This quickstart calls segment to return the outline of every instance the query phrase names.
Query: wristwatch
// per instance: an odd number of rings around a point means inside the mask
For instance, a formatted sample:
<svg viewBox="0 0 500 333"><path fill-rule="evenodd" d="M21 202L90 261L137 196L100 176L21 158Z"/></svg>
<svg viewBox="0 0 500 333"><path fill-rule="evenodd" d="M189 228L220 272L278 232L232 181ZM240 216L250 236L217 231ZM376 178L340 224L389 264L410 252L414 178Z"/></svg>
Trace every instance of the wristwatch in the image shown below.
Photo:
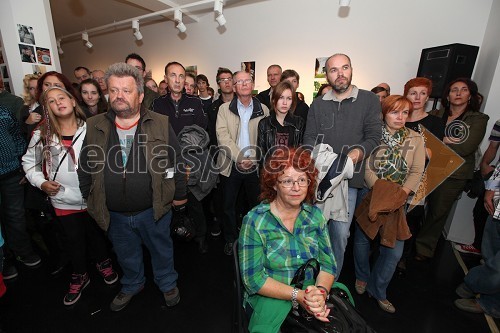
<svg viewBox="0 0 500 333"><path fill-rule="evenodd" d="M297 301L297 296L299 289L295 287L294 288L291 294L291 299L292 307L293 309L297 310L299 305Z"/></svg>

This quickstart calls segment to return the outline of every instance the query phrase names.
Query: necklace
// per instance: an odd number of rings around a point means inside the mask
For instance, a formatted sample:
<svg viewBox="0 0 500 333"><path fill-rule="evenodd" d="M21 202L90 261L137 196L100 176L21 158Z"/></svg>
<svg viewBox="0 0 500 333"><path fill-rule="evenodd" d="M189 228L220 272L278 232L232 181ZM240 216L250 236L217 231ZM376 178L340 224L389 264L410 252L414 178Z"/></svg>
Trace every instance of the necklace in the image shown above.
<svg viewBox="0 0 500 333"><path fill-rule="evenodd" d="M130 126L129 127L121 126L115 121L115 123L116 127L122 130L128 130L134 127L138 124L139 120L139 119L136 121Z"/></svg>

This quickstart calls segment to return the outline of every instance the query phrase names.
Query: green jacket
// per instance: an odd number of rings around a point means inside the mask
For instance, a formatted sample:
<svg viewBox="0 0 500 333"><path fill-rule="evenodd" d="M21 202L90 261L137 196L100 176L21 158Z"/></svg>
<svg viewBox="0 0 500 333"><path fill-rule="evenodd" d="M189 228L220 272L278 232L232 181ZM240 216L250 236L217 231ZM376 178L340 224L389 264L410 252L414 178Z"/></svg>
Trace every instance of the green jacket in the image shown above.
<svg viewBox="0 0 500 333"><path fill-rule="evenodd" d="M160 96L160 95L149 88L145 86L144 87L144 98L142 102L142 104L145 108L149 110L153 110L152 107L153 101Z"/></svg>
<svg viewBox="0 0 500 333"><path fill-rule="evenodd" d="M115 126L112 120L114 116L113 110L105 114L99 114L87 120L87 134L81 152L78 172L82 196L87 199L88 212L102 229L107 231L110 221L110 215L106 203L105 184L104 173L107 155L109 149L108 145L110 132L115 130ZM169 144L169 139L173 138L169 135L170 129L168 117L143 109L141 116L141 134L145 134L146 142L144 151L148 162L148 172L150 173L152 182L154 219L158 220L170 210L172 201L174 197L179 200L186 197L186 187L184 174L176 173L175 178L166 178L166 168L172 168L177 156L168 156L168 149L160 149Z"/></svg>
<svg viewBox="0 0 500 333"><path fill-rule="evenodd" d="M461 179L472 179L475 166L475 154L480 144L484 137L489 116L481 112L477 112L468 110L463 114L462 121L468 126L464 136L466 139L459 143L455 144L447 144L452 149L465 160L464 164L450 176L450 178ZM430 111L430 114L442 118L445 112L444 109ZM453 129L447 127L445 130L445 137L448 136L448 131L453 131Z"/></svg>

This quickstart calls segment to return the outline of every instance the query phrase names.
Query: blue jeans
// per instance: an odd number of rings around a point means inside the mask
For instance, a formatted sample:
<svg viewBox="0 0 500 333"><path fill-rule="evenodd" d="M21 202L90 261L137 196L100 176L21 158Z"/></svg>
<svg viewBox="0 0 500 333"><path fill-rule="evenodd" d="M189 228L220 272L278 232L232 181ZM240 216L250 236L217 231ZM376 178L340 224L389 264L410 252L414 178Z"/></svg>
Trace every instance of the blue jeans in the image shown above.
<svg viewBox="0 0 500 333"><path fill-rule="evenodd" d="M128 216L115 212L110 212L110 226L108 231L108 235L113 245L119 263L123 271L123 277L121 278L122 288L122 292L126 294L136 294L142 289L145 283L143 253L141 245L143 242L150 252L155 282L163 293L175 288L178 275L174 268L173 243L170 234L170 226L172 213L170 211L157 221L154 220L153 209L151 208L133 216Z"/></svg>
<svg viewBox="0 0 500 333"><path fill-rule="evenodd" d="M485 264L472 268L465 277L464 281L467 287L472 291L480 294L478 302L483 310L488 314L496 318L500 318L500 220L495 219L491 216L489 216L484 229L481 251L485 260Z"/></svg>
<svg viewBox="0 0 500 333"><path fill-rule="evenodd" d="M356 205L358 189L349 187L348 190L348 217L349 221L347 222L338 221L330 219L328 222L328 229L333 251L337 266L337 270L336 281L340 275L342 269L344 258L345 249L347 245L348 239L350 235L349 229L353 218Z"/></svg>
<svg viewBox="0 0 500 333"><path fill-rule="evenodd" d="M396 268L396 266L402 255L404 247L404 241L396 240L395 247L391 248L381 245L379 247L379 255L373 268L370 273L370 245L371 241L357 224L354 237L354 258L356 279L367 283L366 291L378 300L387 300L386 290L391 280Z"/></svg>

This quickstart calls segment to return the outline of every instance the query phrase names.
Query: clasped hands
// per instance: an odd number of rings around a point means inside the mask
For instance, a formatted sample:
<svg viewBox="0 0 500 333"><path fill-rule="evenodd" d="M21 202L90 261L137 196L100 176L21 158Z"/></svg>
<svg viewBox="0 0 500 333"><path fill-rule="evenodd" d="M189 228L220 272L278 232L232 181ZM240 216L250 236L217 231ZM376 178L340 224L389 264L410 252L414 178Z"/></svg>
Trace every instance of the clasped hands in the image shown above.
<svg viewBox="0 0 500 333"><path fill-rule="evenodd" d="M312 315L317 319L324 322L329 322L329 319L327 317L330 311L326 304L326 297L327 299L326 291L315 286L311 285L302 291L304 295L303 298L298 298L299 303L306 311Z"/></svg>

